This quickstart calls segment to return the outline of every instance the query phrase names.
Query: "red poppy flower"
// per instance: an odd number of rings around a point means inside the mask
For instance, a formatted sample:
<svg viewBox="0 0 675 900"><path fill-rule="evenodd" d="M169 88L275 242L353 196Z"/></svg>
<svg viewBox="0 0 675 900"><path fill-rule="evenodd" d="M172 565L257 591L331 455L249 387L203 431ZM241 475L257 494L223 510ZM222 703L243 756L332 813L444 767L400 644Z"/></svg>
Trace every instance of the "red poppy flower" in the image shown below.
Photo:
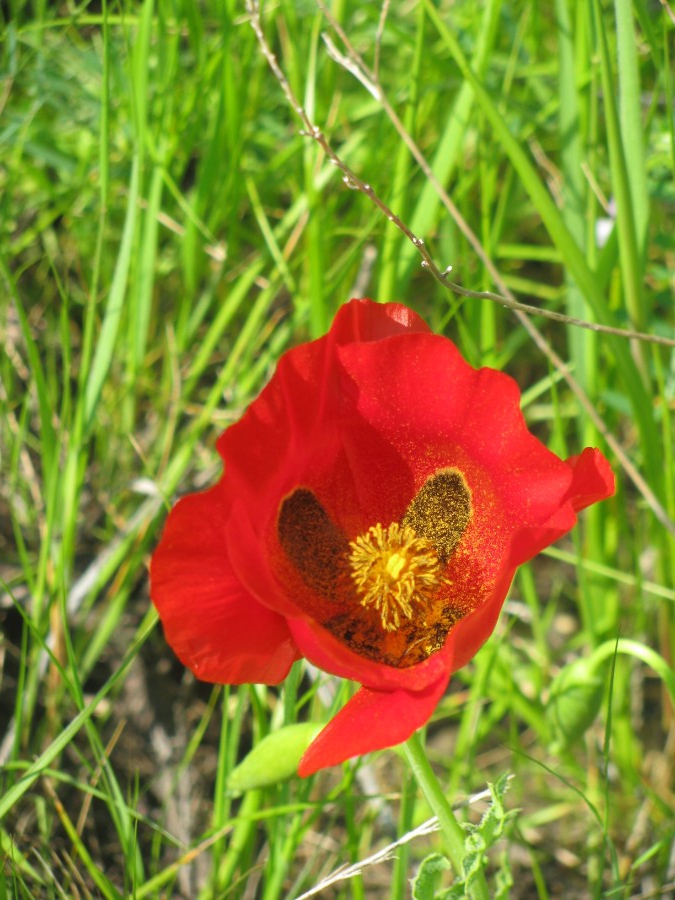
<svg viewBox="0 0 675 900"><path fill-rule="evenodd" d="M268 385L239 421L222 434L217 447L225 465L224 475L211 490L182 498L172 510L151 564L151 594L174 652L202 680L223 683L280 683L295 660L304 657L324 670L360 683L362 687L310 745L298 769L301 775L404 741L429 719L453 672L470 660L492 632L517 567L574 527L577 511L614 493L614 479L605 457L593 448L562 462L525 428L515 381L499 371L471 368L448 339L434 334L416 314L402 306L355 299L340 309L327 336L285 353Z"/></svg>

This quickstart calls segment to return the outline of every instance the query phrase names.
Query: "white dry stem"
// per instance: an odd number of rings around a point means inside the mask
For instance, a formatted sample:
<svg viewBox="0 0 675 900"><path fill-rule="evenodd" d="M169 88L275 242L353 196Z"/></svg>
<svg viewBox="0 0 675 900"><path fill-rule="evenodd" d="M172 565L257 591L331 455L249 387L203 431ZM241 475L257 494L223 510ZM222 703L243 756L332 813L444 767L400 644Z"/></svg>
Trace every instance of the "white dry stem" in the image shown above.
<svg viewBox="0 0 675 900"><path fill-rule="evenodd" d="M589 398L568 367L528 317L534 314L593 331L673 347L675 340L589 322L520 303L510 290L478 239L434 174L427 160L398 117L383 91L374 72L370 71L322 0L316 0L317 5L345 47L346 53L338 51L331 39L323 36L330 56L355 77L380 104L443 204L480 259L502 294L470 291L449 281L447 277L452 267L440 271L425 245L374 191L371 185L363 181L345 164L331 147L321 129L311 122L305 110L295 96L263 33L258 0L245 0L251 26L257 37L261 50L289 103L303 123L303 133L319 144L332 164L343 173L343 181L350 188L364 193L411 242L422 256L422 265L446 289L464 296L494 301L512 310L534 342L560 373L619 462L658 520L671 534L675 535L675 523L620 444L611 432Z"/></svg>
<svg viewBox="0 0 675 900"><path fill-rule="evenodd" d="M387 861L393 857L397 848L419 837L424 836L439 830L438 818L434 816L419 826L370 856L354 864L340 866L310 890L295 898L295 900L305 900L318 894L327 888L341 881L353 878L362 874L363 870L371 866ZM471 796L464 801L453 806L454 811L490 798L490 790L485 790ZM513 777L509 775L509 780Z"/></svg>

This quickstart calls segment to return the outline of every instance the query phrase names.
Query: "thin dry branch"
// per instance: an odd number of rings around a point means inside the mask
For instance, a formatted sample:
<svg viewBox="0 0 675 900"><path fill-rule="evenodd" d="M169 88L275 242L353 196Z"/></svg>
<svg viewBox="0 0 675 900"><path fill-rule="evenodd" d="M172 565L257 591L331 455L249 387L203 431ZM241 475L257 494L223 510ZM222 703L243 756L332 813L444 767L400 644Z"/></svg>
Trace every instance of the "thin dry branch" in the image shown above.
<svg viewBox="0 0 675 900"><path fill-rule="evenodd" d="M439 830L438 818L434 816L401 837L370 856L352 865L343 865L339 867L308 891L299 896L295 900L307 900L311 897L315 896L334 884L360 875L365 868L387 861L392 858L397 848L417 838ZM490 798L491 794L489 790L485 790L479 793L472 795L464 801L453 805L454 811Z"/></svg>
<svg viewBox="0 0 675 900"><path fill-rule="evenodd" d="M329 54L355 77L380 104L424 174L436 191L442 203L477 254L502 294L469 291L449 281L447 277L452 267L440 271L426 246L374 191L370 184L363 181L345 164L331 147L321 129L313 123L293 93L291 87L265 37L262 27L258 0L245 0L250 23L257 37L262 52L290 104L304 125L303 133L317 142L331 162L341 171L346 185L366 195L411 242L422 256L422 264L444 288L468 296L495 301L511 309L539 348L561 374L596 428L617 458L621 466L649 506L657 519L671 534L675 535L675 523L607 426L591 401L566 364L555 352L542 334L530 320L529 315L535 314L571 325L602 333L609 333L629 339L641 340L673 347L675 340L583 321L519 303L508 287L476 236L434 174L427 160L398 117L377 80L374 72L370 71L322 0L316 0L318 6L346 49L345 54L339 52L329 37L324 38Z"/></svg>

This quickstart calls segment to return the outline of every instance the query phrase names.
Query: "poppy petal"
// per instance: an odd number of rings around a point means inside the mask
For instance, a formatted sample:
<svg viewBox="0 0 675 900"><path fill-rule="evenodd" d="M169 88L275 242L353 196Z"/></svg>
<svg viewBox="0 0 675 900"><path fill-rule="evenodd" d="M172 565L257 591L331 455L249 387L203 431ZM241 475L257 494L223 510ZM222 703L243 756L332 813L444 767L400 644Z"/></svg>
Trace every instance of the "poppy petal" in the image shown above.
<svg viewBox="0 0 675 900"><path fill-rule="evenodd" d="M411 334L380 343L375 347L355 343L340 349L340 359L349 379L345 378L341 391L351 399L352 434L359 435L367 428L375 432L382 444L389 446L389 458L398 452L416 478L415 490L437 469L455 465L460 471L470 466L480 470L500 497L511 521L536 524L547 520L564 499L572 481L571 469L529 432L520 408L520 394L515 381L503 373L488 368L477 370L468 365L451 342L434 334ZM354 471L370 473L373 463L368 463L368 448L364 439L362 453L348 434L343 438L354 460Z"/></svg>
<svg viewBox="0 0 675 900"><path fill-rule="evenodd" d="M399 334L427 333L431 331L426 322L410 309L399 303L380 304L368 299L353 299L341 307L336 315L328 336L338 344L376 342Z"/></svg>
<svg viewBox="0 0 675 900"><path fill-rule="evenodd" d="M510 562L514 567L528 561L571 530L577 522L577 513L594 503L612 496L615 489L615 480L609 464L600 451L594 448L586 448L582 453L567 460L565 464L571 471L571 483L563 502L545 522L538 526L521 528L515 534L512 540Z"/></svg>
<svg viewBox="0 0 675 900"><path fill-rule="evenodd" d="M362 687L323 729L304 754L298 768L298 773L304 778L320 769L340 763L354 756L379 750L402 743L427 722L447 687L448 676L445 675L424 691L412 692L403 690L389 691L377 691Z"/></svg>
<svg viewBox="0 0 675 900"><path fill-rule="evenodd" d="M580 455L568 458L567 463L571 468L573 473L573 479L570 491L570 501L575 511L579 512L594 503L612 496L615 490L615 478L608 461L597 448L585 448Z"/></svg>
<svg viewBox="0 0 675 900"><path fill-rule="evenodd" d="M505 567L495 582L489 596L484 603L456 624L450 632L445 645L441 651L451 674L466 665L476 654L493 632L503 605L509 591L515 572L515 567Z"/></svg>
<svg viewBox="0 0 675 900"><path fill-rule="evenodd" d="M355 414L348 400L345 411L345 377L336 355L336 348L343 344L372 347L391 337L429 332L429 327L421 318L401 304L378 304L368 300L353 300L340 308L329 334L315 341L299 345L283 355L279 361L274 376L239 421L226 430L219 439L217 449L225 463L233 493L250 506L254 515L257 509L267 509L272 496L277 500L299 483L314 486L331 477L341 450L340 437L336 425L342 409L347 418ZM270 465L271 460L283 460L284 465Z"/></svg>
<svg viewBox="0 0 675 900"><path fill-rule="evenodd" d="M151 597L161 617L167 641L181 661L201 679L209 682L234 684L252 682L276 684L285 678L292 664L299 656L284 618L262 606L242 588L228 561L224 537L227 519L221 483L208 491L182 498L170 513L159 545L153 556L151 567Z"/></svg>

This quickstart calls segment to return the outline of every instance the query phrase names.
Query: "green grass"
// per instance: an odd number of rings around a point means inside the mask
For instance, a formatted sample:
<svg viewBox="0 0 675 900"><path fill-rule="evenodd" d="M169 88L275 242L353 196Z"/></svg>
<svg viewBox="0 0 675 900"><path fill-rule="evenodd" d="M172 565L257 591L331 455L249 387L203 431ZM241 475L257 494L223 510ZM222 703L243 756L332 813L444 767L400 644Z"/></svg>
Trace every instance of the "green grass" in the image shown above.
<svg viewBox="0 0 675 900"><path fill-rule="evenodd" d="M246 19L243 2L166 0L50 4L11 0L0 11L0 738L0 897L298 897L340 865L357 863L431 815L400 753L388 750L350 766L230 797L227 774L269 732L299 719L328 717L319 687L298 664L282 689L200 685L174 660L148 603L147 564L171 500L218 478L215 439L254 398L285 348L323 333L356 284L372 298L403 301L458 343L469 362L503 368L519 381L532 428L561 456L597 444L611 457L619 480L616 498L584 513L575 533L519 572L496 633L472 663L456 675L425 736L427 753L451 803L512 772L506 807L520 810L491 855L490 878L504 852L514 897L642 897L675 880L675 795L672 788L675 537L653 511L656 503L675 520L675 354L671 348L533 319L653 493L651 497L624 472L587 411L514 313L490 301L454 296L421 268L418 251L361 192L350 190L289 107ZM313 1L281 0L264 8L264 30L292 89L342 160L424 240L440 270L452 263L452 279L472 291L514 291L522 302L605 324L675 339L675 116L673 104L673 24L663 3L588 0L391 3L382 38L378 71L385 99L484 250L483 260L397 130L387 107L328 55L322 33L337 37ZM442 848L440 836L428 833L322 896L404 898L422 858ZM598 660L601 684L583 703L599 712L574 736L556 732L555 678L579 657ZM339 0L330 9L371 68L382 5ZM616 230L603 247L595 241L596 222L611 199ZM336 685L335 709L343 703L347 686ZM477 823L484 807L473 805L467 819Z"/></svg>

